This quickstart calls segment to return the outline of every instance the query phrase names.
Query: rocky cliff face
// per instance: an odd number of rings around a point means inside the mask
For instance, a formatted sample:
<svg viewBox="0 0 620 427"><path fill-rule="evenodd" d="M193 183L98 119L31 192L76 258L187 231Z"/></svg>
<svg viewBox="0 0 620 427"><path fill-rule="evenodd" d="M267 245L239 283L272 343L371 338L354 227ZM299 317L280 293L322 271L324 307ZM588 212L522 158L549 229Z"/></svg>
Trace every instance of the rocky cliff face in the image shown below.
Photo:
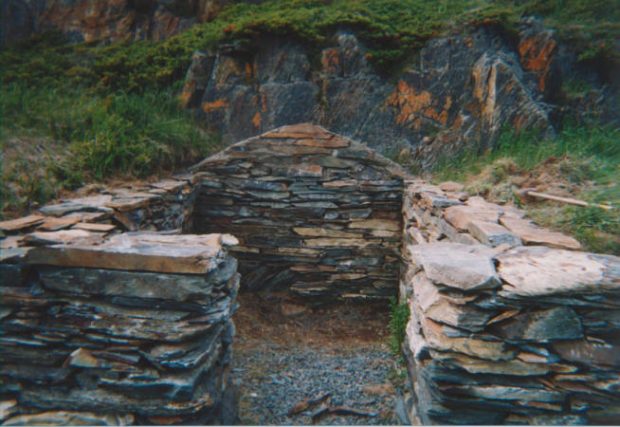
<svg viewBox="0 0 620 427"><path fill-rule="evenodd" d="M552 134L561 117L574 108L557 106L563 100L560 86L563 76L573 72L573 66L559 63L575 60L567 52L560 49L553 33L534 20L523 22L516 40L493 28L481 27L430 40L397 76L381 76L369 64L369 55L353 34L340 31L333 37L333 45L318 51L292 40L268 37L259 40L251 51L225 47L214 53L197 52L188 73L182 99L186 107L196 109L198 115L209 128L221 132L227 141L236 141L282 125L300 122L318 123L331 130L368 143L384 152L405 151L421 168L428 168L443 155L450 155L465 145L483 149L493 144L504 126L519 131L526 129ZM617 111L606 96L598 96L598 111Z"/></svg>
<svg viewBox="0 0 620 427"><path fill-rule="evenodd" d="M233 2L229 0L112 0L106 1L92 0L4 0L0 6L0 46L10 44L34 34L56 29L68 35L75 41L111 41L123 39L139 40L143 39L160 40L182 31L197 22L204 22L214 17L224 5Z"/></svg>
<svg viewBox="0 0 620 427"><path fill-rule="evenodd" d="M481 150L493 145L504 128L533 131L552 136L565 117L577 121L594 116L597 120L618 122L618 94L620 90L620 73L609 64L579 62L575 52L535 19L524 19L514 34L490 25L465 28L431 39L396 72L382 73L372 66L372 56L352 31L337 31L326 45L311 46L292 37L264 35L256 38L250 47L232 43L212 52L197 51L194 55L181 97L184 106L195 110L197 116L208 128L222 134L226 142L238 141L283 125L305 122L320 124L330 130L367 143L386 154L400 153L402 158L424 169L466 147ZM241 1L256 2L260 0L109 0L5 0L0 6L0 46L52 28L59 29L76 41L163 40L195 23L212 19L225 5ZM578 80L582 88L576 97L568 93L561 82Z"/></svg>

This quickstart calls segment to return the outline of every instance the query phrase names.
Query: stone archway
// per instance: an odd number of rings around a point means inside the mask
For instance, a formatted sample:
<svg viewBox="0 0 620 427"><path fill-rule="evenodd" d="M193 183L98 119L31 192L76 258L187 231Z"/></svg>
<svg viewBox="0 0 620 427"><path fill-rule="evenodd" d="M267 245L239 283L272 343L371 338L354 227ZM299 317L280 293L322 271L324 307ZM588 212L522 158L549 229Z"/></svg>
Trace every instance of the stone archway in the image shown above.
<svg viewBox="0 0 620 427"><path fill-rule="evenodd" d="M399 257L402 229L401 213L403 181L408 175L399 166L365 146L310 124L300 124L280 128L238 143L196 165L193 169L198 187L192 222L197 233L228 232L239 238L240 244L233 253L239 260L243 280L242 287L251 290L277 290L288 289L300 296L349 298L353 297L380 298L396 295L398 287Z"/></svg>

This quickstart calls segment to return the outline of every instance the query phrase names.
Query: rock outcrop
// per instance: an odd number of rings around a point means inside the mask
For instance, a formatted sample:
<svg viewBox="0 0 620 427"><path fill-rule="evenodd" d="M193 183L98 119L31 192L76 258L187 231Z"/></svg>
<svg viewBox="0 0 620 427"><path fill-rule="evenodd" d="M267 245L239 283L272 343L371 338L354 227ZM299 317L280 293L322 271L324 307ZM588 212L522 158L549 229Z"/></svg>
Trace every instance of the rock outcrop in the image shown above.
<svg viewBox="0 0 620 427"><path fill-rule="evenodd" d="M4 0L0 6L0 47L14 43L31 35L54 29L67 34L72 40L85 42L127 40L161 40L178 33L198 22L202 22L212 19L221 8L232 1L228 0L174 0L142 1L120 0L105 1L93 0L74 0L70 1L50 0Z"/></svg>
<svg viewBox="0 0 620 427"><path fill-rule="evenodd" d="M223 133L225 140L235 141L255 135L278 126L304 121L318 123L334 131L366 142L372 147L385 152L407 147L418 165L428 168L441 156L449 155L465 147L480 149L490 147L504 128L553 133L553 107L547 103L558 95L558 85L561 80L556 57L557 43L552 32L534 24L524 24L518 48L514 49L504 37L492 28L478 28L430 40L404 70L390 80L380 75L369 65L365 49L351 33L341 32L334 37L333 46L322 49L318 61L312 62L310 49L299 42L273 37L261 38L253 51L242 51L229 47L213 54L197 52L188 73L182 99L186 107L193 108L209 128Z"/></svg>

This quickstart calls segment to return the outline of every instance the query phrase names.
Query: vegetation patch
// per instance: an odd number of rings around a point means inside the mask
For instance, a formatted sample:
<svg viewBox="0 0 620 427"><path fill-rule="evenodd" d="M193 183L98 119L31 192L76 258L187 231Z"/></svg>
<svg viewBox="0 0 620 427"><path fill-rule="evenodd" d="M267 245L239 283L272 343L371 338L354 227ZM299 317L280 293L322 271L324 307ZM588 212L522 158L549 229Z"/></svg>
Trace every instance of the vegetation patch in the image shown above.
<svg viewBox="0 0 620 427"><path fill-rule="evenodd" d="M555 138L543 138L527 133L516 135L509 131L503 133L496 148L480 154L470 150L455 158L442 160L433 173L433 179L438 182L449 180L464 182L469 193L483 196L494 202L514 204L527 210L529 215L541 225L573 234L587 249L598 252L620 253L620 129L608 127L568 127ZM530 201L523 203L518 195L518 191L525 188L560 196L578 198L592 203L612 205L614 209L606 210L596 207L578 207L546 201Z"/></svg>
<svg viewBox="0 0 620 427"><path fill-rule="evenodd" d="M392 297L390 300L390 314L389 329L390 333L389 342L390 349L395 356L402 356L402 345L404 341L406 333L406 329L410 314L408 303L398 303L396 298Z"/></svg>
<svg viewBox="0 0 620 427"><path fill-rule="evenodd" d="M75 88L60 85L34 89L22 83L11 83L0 87L0 114L3 119L0 129L0 145L2 149L2 183L0 187L0 202L4 214L19 214L54 197L63 188L75 188L89 182L104 180L113 177L140 178L169 172L192 163L217 148L219 143L217 138L200 130L188 113L178 108L171 91L148 91L138 94L116 91L106 95L83 88Z"/></svg>

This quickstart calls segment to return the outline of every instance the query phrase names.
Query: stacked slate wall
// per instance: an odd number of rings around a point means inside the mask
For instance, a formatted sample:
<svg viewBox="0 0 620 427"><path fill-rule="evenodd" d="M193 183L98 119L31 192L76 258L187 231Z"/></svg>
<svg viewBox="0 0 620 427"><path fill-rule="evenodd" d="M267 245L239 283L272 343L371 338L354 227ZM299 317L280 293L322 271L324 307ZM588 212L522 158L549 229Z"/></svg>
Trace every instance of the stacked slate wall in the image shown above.
<svg viewBox="0 0 620 427"><path fill-rule="evenodd" d="M274 290L289 289L298 295L328 297L385 297L396 294L398 286L399 256L402 228L400 215L404 172L395 164L362 145L330 133L317 126L298 125L283 127L258 137L241 142L206 160L194 168L197 196L193 218L196 233L223 232L235 235L241 244L232 250L241 263L242 287L252 290Z"/></svg>
<svg viewBox="0 0 620 427"><path fill-rule="evenodd" d="M231 347L234 331L232 320L239 281L235 260L227 251L228 246L237 242L231 236L178 236L130 233L118 235L92 243L92 237L79 237L61 245L30 247L0 262L0 330L0 394L2 402L2 422L7 425L58 425L195 424L232 424L235 420L235 398L230 379Z"/></svg>
<svg viewBox="0 0 620 427"><path fill-rule="evenodd" d="M135 231L139 230L191 232L192 226L191 221L195 195L193 189L192 176L186 175L155 182L142 184L134 184L128 187L105 189L96 195L62 200L58 203L47 205L40 209L39 213L44 216L68 219L77 218L85 222L109 223L117 225L119 230L128 231Z"/></svg>
<svg viewBox="0 0 620 427"><path fill-rule="evenodd" d="M410 181L407 186L403 211L405 222L403 257L405 261L400 283L401 299L407 302L411 313L404 346L415 396L411 411L412 419L425 424L619 424L620 418L620 257L582 252L574 239L539 227L525 219L522 211L492 204L458 192L458 186L448 183L443 187L450 191L418 181Z"/></svg>

